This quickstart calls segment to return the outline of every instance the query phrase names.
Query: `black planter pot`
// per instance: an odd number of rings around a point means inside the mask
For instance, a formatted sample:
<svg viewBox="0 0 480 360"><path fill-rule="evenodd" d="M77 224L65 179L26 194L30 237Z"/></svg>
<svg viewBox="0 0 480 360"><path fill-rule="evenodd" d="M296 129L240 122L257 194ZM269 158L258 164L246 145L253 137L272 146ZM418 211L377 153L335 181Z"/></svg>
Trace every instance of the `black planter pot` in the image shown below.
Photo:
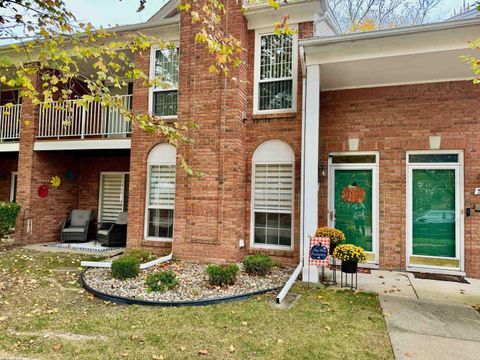
<svg viewBox="0 0 480 360"><path fill-rule="evenodd" d="M337 246L337 244L333 243L330 244L329 254L332 255L333 255L333 253L335 249Z"/></svg>
<svg viewBox="0 0 480 360"><path fill-rule="evenodd" d="M358 262L350 261L343 261L341 267L342 272L352 274L357 273L358 266Z"/></svg>

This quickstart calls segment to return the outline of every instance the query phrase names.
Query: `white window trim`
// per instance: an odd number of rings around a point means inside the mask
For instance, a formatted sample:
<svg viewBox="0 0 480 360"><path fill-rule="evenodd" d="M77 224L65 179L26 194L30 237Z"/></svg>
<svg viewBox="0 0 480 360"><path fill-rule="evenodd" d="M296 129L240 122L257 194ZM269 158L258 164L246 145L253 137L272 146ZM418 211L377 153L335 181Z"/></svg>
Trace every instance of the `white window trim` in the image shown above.
<svg viewBox="0 0 480 360"><path fill-rule="evenodd" d="M295 224L294 220L295 210L294 202L295 198L295 161L271 161L267 162L259 161L252 161L252 167L251 198L251 202L250 231L250 248L255 249L260 249L281 250L290 251L294 250L294 234ZM270 213L276 213L291 214L291 245L289 246L282 245L264 244L259 244L255 243L255 214L256 212L254 207L255 187L255 180L256 176L255 167L256 164L261 165L292 164L292 207L291 211L278 211L274 212L268 211L259 211L257 212Z"/></svg>
<svg viewBox="0 0 480 360"><path fill-rule="evenodd" d="M406 151L406 214L405 218L406 226L406 230L405 234L406 238L406 263L407 271L424 271L438 273L464 275L465 250L464 243L464 234L465 230L464 221L464 156L462 150L421 150L417 151ZM440 257L433 257L441 259L459 260L459 268L442 267L431 265L410 264L410 260L411 256L419 257L434 258L430 256L414 255L413 253L411 217L412 219L412 196L411 171L414 169L426 169L424 168L439 169L456 169L458 178L456 182L458 197L456 200L456 205L459 209L456 221L457 228L456 230L458 240L456 244L456 255L454 258ZM418 155L421 154L458 154L458 162L452 163L409 163L409 155Z"/></svg>
<svg viewBox="0 0 480 360"><path fill-rule="evenodd" d="M145 205L144 230L144 239L147 241L166 242L170 243L173 242L175 231L175 219L173 224L172 237L170 238L160 237L156 237L148 236L148 227L149 223L148 214L149 208L148 204L149 196L150 182L150 178L151 166L166 165L175 165L176 167L176 162L166 160L164 161L156 161L152 163L147 163L147 175ZM174 210L174 219L175 217L175 211L174 206L171 209ZM170 209L166 207L161 208L162 209ZM176 179L175 182L176 185ZM174 201L175 204L175 198Z"/></svg>
<svg viewBox="0 0 480 360"><path fill-rule="evenodd" d="M105 175L123 175L124 177L123 182L123 186L125 186L125 175L129 175L131 173L127 172L114 171L108 172L110 171L103 171L105 172L100 172L99 181L99 187L98 208L98 217L97 221L99 225L100 224L102 216L102 200L103 192L102 181L102 177ZM125 199L123 199L123 206L125 202ZM125 190L125 188L123 192L124 194Z"/></svg>
<svg viewBox="0 0 480 360"><path fill-rule="evenodd" d="M11 172L11 177L10 196L10 202L13 202L14 199L16 194L14 193L16 192L15 183L17 184L17 188L18 186L18 172L14 171L16 172Z"/></svg>
<svg viewBox="0 0 480 360"><path fill-rule="evenodd" d="M253 111L254 115L274 114L285 113L295 113L297 110L298 78L298 27L295 23L289 26L296 32L292 36L292 107L287 109L259 110L259 101L258 97L259 95L260 73L260 53L261 45L260 38L265 35L270 35L274 33L271 27L262 29L257 29L255 32L254 69L254 89L253 93L254 99L254 109Z"/></svg>
<svg viewBox="0 0 480 360"><path fill-rule="evenodd" d="M153 93L159 91L171 91L176 90L178 95L178 83L176 88L171 88L165 89L163 88L149 87L148 100L148 107L150 114L153 114ZM156 51L161 49L157 46L152 46L150 49L150 57L149 76L152 80L155 76L155 69ZM176 120L178 117L178 104L177 106L177 115L163 116L162 118L165 120ZM179 48L178 43L175 43L178 50Z"/></svg>

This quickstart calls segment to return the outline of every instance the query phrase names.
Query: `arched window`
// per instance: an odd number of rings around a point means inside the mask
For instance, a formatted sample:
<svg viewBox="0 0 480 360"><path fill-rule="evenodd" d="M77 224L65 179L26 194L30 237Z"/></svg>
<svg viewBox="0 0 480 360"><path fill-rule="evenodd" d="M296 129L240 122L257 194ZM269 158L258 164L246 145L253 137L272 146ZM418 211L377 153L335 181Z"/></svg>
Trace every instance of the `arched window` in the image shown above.
<svg viewBox="0 0 480 360"><path fill-rule="evenodd" d="M147 168L147 190L146 205L145 238L148 240L172 240L173 236L174 209L175 189L176 159L176 148L169 144L161 144L154 147L151 151L148 157Z"/></svg>
<svg viewBox="0 0 480 360"><path fill-rule="evenodd" d="M294 171L295 155L290 146L281 140L270 140L261 144L256 150L253 156L252 167L252 190L251 243L252 247L281 248L291 249L293 245L294 184Z"/></svg>

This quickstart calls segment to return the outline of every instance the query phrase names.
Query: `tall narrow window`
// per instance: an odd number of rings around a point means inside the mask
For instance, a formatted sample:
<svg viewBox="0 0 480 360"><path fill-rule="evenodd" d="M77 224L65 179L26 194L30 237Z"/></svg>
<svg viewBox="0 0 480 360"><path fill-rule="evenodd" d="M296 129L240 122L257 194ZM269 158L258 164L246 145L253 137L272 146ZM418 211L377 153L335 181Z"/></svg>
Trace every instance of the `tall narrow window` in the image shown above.
<svg viewBox="0 0 480 360"><path fill-rule="evenodd" d="M179 65L178 61L179 55L179 51L177 47L176 49L158 49L154 51L152 75L159 79L159 84L153 88L152 95L152 111L155 115L162 116L177 116L178 81Z"/></svg>
<svg viewBox="0 0 480 360"><path fill-rule="evenodd" d="M294 155L290 146L280 140L271 140L264 143L255 151L253 159L252 209L252 246L290 248L292 247L293 221L294 171Z"/></svg>
<svg viewBox="0 0 480 360"><path fill-rule="evenodd" d="M297 49L297 35L257 34L256 53L257 58L256 67L256 110L260 112L265 112L283 110L294 110L296 106L295 95L296 97L296 86L295 81L296 77Z"/></svg>
<svg viewBox="0 0 480 360"><path fill-rule="evenodd" d="M174 211L175 190L176 154L176 149L172 145L166 144L156 145L149 155L148 160L148 174L147 197L145 235L148 240L171 240L173 237Z"/></svg>

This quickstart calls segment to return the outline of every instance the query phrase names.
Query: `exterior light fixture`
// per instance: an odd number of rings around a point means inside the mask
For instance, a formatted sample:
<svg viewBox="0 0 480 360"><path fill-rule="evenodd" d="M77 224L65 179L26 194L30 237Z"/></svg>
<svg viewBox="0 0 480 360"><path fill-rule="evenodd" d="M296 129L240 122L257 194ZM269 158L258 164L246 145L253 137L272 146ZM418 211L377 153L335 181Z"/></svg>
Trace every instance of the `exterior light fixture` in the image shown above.
<svg viewBox="0 0 480 360"><path fill-rule="evenodd" d="M348 145L349 151L358 151L359 145L359 138L349 138L348 141Z"/></svg>
<svg viewBox="0 0 480 360"><path fill-rule="evenodd" d="M441 145L441 136L439 135L432 135L434 136L429 136L429 145L431 150L436 150L440 149Z"/></svg>

